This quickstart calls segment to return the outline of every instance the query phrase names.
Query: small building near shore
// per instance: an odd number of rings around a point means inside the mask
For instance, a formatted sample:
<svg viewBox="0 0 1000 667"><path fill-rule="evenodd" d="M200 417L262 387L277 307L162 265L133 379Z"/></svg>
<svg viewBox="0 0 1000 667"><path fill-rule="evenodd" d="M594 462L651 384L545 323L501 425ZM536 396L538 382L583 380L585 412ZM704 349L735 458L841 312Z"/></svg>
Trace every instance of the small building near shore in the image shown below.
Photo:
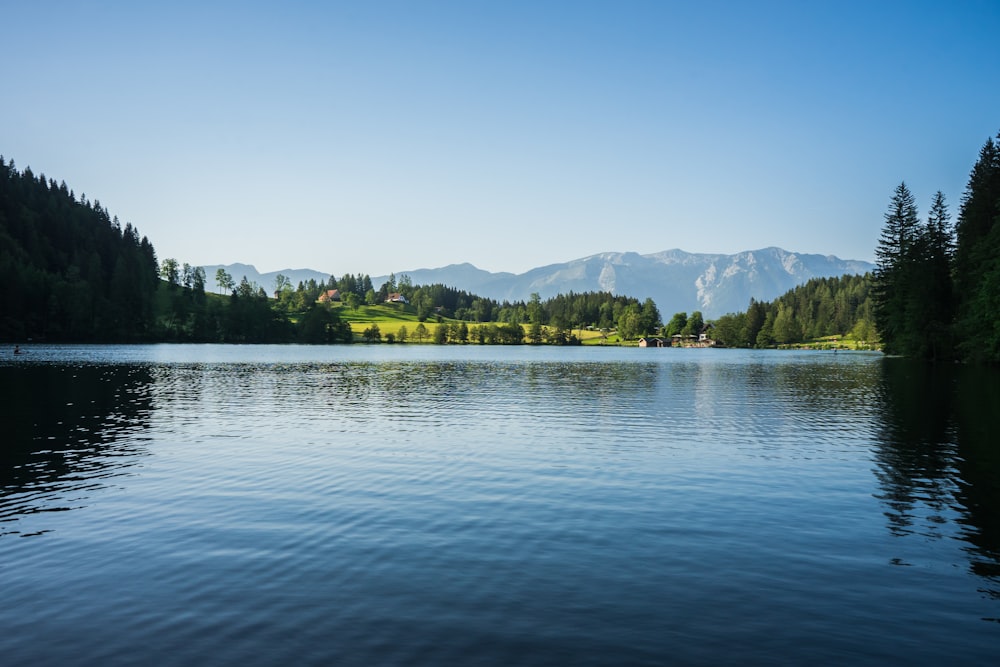
<svg viewBox="0 0 1000 667"><path fill-rule="evenodd" d="M638 347L670 347L670 343L661 338L655 337L641 337L638 342Z"/></svg>

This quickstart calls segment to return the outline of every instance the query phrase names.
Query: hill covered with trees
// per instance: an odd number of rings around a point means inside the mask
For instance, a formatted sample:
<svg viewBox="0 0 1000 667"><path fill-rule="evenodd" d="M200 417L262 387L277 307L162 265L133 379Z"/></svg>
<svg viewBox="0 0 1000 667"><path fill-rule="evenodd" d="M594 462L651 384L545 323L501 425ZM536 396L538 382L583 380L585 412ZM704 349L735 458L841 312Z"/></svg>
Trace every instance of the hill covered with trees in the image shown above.
<svg viewBox="0 0 1000 667"><path fill-rule="evenodd" d="M794 344L830 336L844 336L873 345L877 339L873 318L872 274L860 275L847 275L837 278L815 278L793 289L770 303L752 300L746 312L722 316L713 322L712 338L728 347L757 347L762 348Z"/></svg>
<svg viewBox="0 0 1000 667"><path fill-rule="evenodd" d="M145 341L153 335L155 290L159 281L157 260L152 244L130 224L121 225L97 200L89 201L85 195L76 196L63 182L58 183L26 168L22 173L0 156L0 338L10 340L38 339L84 341Z"/></svg>

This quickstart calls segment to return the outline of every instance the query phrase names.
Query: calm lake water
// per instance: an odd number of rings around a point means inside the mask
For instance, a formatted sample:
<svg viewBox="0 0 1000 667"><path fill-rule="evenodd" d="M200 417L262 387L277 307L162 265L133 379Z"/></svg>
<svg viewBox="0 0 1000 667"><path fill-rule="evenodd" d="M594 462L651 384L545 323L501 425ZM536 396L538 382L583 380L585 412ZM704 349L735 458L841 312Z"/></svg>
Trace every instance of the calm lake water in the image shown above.
<svg viewBox="0 0 1000 667"><path fill-rule="evenodd" d="M71 664L254 665L995 664L1000 644L1000 374L963 368L933 368L867 353L405 346L261 346L32 347L29 355L0 357L3 425L0 472L0 661L5 665Z"/></svg>

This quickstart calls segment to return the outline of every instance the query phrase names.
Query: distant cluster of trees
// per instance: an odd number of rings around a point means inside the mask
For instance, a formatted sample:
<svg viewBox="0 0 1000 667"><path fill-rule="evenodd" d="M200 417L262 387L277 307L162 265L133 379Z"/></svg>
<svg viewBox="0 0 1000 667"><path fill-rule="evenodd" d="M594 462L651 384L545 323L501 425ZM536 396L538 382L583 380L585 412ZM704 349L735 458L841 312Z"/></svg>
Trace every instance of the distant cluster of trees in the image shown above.
<svg viewBox="0 0 1000 667"><path fill-rule="evenodd" d="M913 195L903 182L893 192L876 253L877 266L874 289L875 322L887 353L934 360L954 359L979 363L1000 364L1000 145L991 138L986 141L972 170L961 202L957 223L952 226L944 195L939 191L933 198L926 221L921 221Z"/></svg>
<svg viewBox="0 0 1000 667"><path fill-rule="evenodd" d="M857 341L873 344L879 339L874 325L872 289L873 283L871 274L812 279L770 302L752 300L746 312L724 315L713 322L712 338L728 347L763 348L792 344L828 336L845 335Z"/></svg>
<svg viewBox="0 0 1000 667"><path fill-rule="evenodd" d="M499 301L442 284L414 285L408 275L397 278L393 273L376 291L368 274L345 274L341 279L331 276L327 282L306 281L294 289L282 275L277 276L275 295L280 309L292 314L307 308L324 292L336 289L345 306L356 310L361 304L374 305L386 301L392 293L401 295L414 311L418 321L456 319L448 328L438 327L433 335L428 330L409 332L404 328L401 336L393 335L390 342L425 341L455 343L477 342L487 344L508 344L523 339L532 344L574 344L580 342L573 330L587 328L609 331L614 330L627 339L655 333L660 325L660 314L651 298L640 304L636 298L599 292L561 294L543 301L536 292L528 301ZM366 341L373 342L391 339L374 327L361 337ZM223 286L232 280L219 269ZM509 325L523 325L520 335Z"/></svg>
<svg viewBox="0 0 1000 667"><path fill-rule="evenodd" d="M594 292L561 294L542 301L536 293L527 301L499 301L442 284L414 285L407 274L397 278L394 273L376 290L368 274L346 275L338 280L333 276L325 283L308 282L300 285L298 290L291 290L290 284L283 293L279 285L276 296L288 304L290 310L304 307L304 302L314 301L323 291L337 289L347 307L355 308L362 304L372 305L386 301L390 294L400 294L414 309L419 321L434 317L480 323L498 322L502 323L533 324L565 331L589 327L608 330L620 328L623 322L633 337L653 333L660 324L660 315L654 303L648 299L642 304L635 298L603 292Z"/></svg>
<svg viewBox="0 0 1000 667"><path fill-rule="evenodd" d="M282 275L277 276L275 295L285 310L290 312L307 307L306 304L314 302L322 293L331 290L338 290L340 299L349 308L356 309L361 305L374 305L385 302L391 294L400 294L414 309L419 320L424 321L431 317L452 318L476 322L490 322L501 314L501 306L496 301L440 284L422 285L413 285L408 275L404 275L397 279L393 273L379 288L375 289L369 274L345 275L339 279L332 275L325 283L311 280L299 284L298 289L294 289Z"/></svg>
<svg viewBox="0 0 1000 667"><path fill-rule="evenodd" d="M496 323L476 324L469 326L467 322L458 321L449 323L440 323L431 331L423 322L418 322L411 333L405 325L401 326L395 334L390 333L383 337L377 324L373 324L364 330L361 338L368 343L382 342L397 343L415 342L419 343L432 342L439 345L450 344L465 344L472 343L496 345L519 345L525 342L525 330L522 325L514 323Z"/></svg>
<svg viewBox="0 0 1000 667"><path fill-rule="evenodd" d="M163 261L161 268L165 288L160 296L155 325L155 339L173 342L205 342L250 343L291 342L305 335L305 323L301 321L297 327L287 318L273 308L272 301L262 289L243 278L239 283L234 283L230 294L225 298L207 298L203 276L199 266L191 270L185 263L181 281L177 280L172 270L177 261L169 258ZM192 277L189 281L186 277L189 269Z"/></svg>

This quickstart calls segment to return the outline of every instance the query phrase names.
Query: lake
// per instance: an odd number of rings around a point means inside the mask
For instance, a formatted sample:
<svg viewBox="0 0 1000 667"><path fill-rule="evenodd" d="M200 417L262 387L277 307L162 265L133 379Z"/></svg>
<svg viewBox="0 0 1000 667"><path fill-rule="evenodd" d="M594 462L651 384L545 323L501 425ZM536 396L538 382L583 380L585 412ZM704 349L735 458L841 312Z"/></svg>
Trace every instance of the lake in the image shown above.
<svg viewBox="0 0 1000 667"><path fill-rule="evenodd" d="M988 664L1000 653L1000 374L989 370L921 365L870 353L658 349L446 346L31 346L27 355L0 357L4 444L0 452L0 661L5 665L615 665Z"/></svg>

